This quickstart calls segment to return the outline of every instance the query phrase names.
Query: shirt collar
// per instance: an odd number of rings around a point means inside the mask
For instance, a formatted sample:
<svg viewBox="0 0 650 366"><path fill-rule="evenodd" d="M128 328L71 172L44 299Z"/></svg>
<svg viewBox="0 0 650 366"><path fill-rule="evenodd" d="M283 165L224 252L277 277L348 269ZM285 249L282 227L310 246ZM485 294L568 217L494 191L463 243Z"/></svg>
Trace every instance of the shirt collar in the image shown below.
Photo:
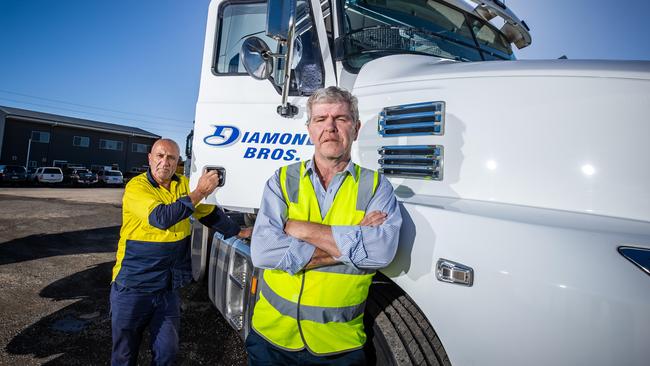
<svg viewBox="0 0 650 366"><path fill-rule="evenodd" d="M147 178L149 182L153 187L158 188L159 186L159 185L152 176L151 169L149 168L146 173ZM178 176L175 173L172 177L173 182L174 181L178 181L180 180Z"/></svg>
<svg viewBox="0 0 650 366"><path fill-rule="evenodd" d="M339 174L346 172L350 174L355 180L356 181L358 177L357 176L353 161L349 161L345 169L342 172L336 173ZM305 166L305 170L303 176L308 174L314 171L314 167L313 159L311 159L306 161Z"/></svg>

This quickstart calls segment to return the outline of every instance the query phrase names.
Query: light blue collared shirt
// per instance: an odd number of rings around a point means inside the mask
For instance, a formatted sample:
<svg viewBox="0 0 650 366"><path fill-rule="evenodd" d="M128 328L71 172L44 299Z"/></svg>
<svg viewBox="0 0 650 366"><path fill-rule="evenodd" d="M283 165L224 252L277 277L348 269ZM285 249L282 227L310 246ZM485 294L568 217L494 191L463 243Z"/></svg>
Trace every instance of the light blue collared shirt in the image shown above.
<svg viewBox="0 0 650 366"><path fill-rule="evenodd" d="M386 267L393 259L397 248L402 217L391 183L381 174L378 185L374 195L367 206L366 213L378 210L387 214L386 220L382 225L375 227L354 225L350 226L331 226L334 239L342 255L335 259L340 262L361 268L376 269ZM284 231L284 225L287 220L287 206L280 187L279 169L266 183L260 208L256 220L252 236L251 254L253 263L256 267L267 269L278 269L294 274L303 269L313 255L316 246L288 235ZM354 167L351 161L344 170L333 177L327 189L323 187L316 171L313 166L313 160L308 160L304 174L309 174L315 191L321 212L321 218L325 217L341 185L348 174L358 180Z"/></svg>

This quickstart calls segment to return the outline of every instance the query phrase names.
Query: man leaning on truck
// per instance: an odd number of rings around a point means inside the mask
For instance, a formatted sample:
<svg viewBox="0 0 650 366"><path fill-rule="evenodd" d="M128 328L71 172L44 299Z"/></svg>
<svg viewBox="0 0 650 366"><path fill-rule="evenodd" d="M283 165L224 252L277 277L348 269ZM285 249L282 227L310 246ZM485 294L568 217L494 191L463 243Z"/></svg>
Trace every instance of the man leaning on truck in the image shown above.
<svg viewBox="0 0 650 366"><path fill-rule="evenodd" d="M180 155L178 144L169 139L160 139L153 144L149 158L150 170L128 181L123 198L123 220L113 273L110 297L112 328L112 365L136 365L139 347L144 329L149 327L151 337L152 365L172 365L178 352L180 323L180 305L179 288L192 281L189 240L191 227L189 217L193 216L205 225L209 226L229 237L236 235L243 237L250 236L250 229L241 230L219 207L198 203L217 188L220 177L216 171L209 171L201 176L195 190L190 192L187 177L175 174Z"/></svg>
<svg viewBox="0 0 650 366"><path fill-rule="evenodd" d="M328 364L361 365L366 363L363 348L366 338L363 326L363 313L370 284L376 269L387 266L395 256L402 219L392 187L385 177L351 162L351 147L358 135L360 126L357 99L347 91L336 87L316 90L307 102L307 130L315 148L313 159L282 167L267 182L253 232L251 251L253 265L265 269L259 283L259 296L252 319L252 329L246 341L250 365Z"/></svg>

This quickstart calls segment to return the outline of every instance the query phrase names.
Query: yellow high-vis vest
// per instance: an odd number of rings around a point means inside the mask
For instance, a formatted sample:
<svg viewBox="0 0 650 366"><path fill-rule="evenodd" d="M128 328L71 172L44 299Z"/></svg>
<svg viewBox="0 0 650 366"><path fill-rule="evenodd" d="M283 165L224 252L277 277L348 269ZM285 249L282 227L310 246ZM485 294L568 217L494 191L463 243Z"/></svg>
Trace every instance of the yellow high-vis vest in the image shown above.
<svg viewBox="0 0 650 366"><path fill-rule="evenodd" d="M161 229L151 225L149 219L152 212L158 205L169 205L190 193L188 179L183 176L175 175L172 179L169 190L159 186L148 171L139 175L130 180L126 187L123 198L122 223L116 256L116 263L113 269L112 281L121 286L144 292L154 292L170 288L180 288L190 283L192 279L190 248L191 223L188 217L165 229ZM199 220L212 213L215 207L211 205L197 204L192 215Z"/></svg>
<svg viewBox="0 0 650 366"><path fill-rule="evenodd" d="M351 265L339 264L301 271L293 276L282 270L265 270L259 281L259 297L254 310L252 325L256 332L275 345L286 350L297 351L305 348L317 355L335 354L361 348L366 340L363 324L365 303L375 271L359 269ZM325 218L321 218L320 207L309 175L305 173L305 162L301 162L280 168L280 182L285 201L288 207L288 219L307 221L329 225L358 225L365 215L367 206L376 190L379 177L377 173L354 164L356 178L347 173Z"/></svg>

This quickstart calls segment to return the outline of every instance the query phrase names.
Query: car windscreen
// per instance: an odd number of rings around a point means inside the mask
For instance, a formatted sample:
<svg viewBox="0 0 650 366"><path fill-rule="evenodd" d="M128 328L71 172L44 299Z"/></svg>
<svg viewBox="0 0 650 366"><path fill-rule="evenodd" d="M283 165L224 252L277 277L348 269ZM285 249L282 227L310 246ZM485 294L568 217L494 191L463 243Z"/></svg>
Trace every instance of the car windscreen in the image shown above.
<svg viewBox="0 0 650 366"><path fill-rule="evenodd" d="M79 169L75 171L77 172L75 173L80 174L88 174L91 172L86 169Z"/></svg>
<svg viewBox="0 0 650 366"><path fill-rule="evenodd" d="M26 169L24 167L20 166L7 166L5 170L8 173L25 173L26 171Z"/></svg>
<svg viewBox="0 0 650 366"><path fill-rule="evenodd" d="M51 168L46 168L43 170L43 174L61 174L61 171L59 169Z"/></svg>
<svg viewBox="0 0 650 366"><path fill-rule="evenodd" d="M108 171L104 173L106 174L104 175L111 176L122 176L121 172L117 171Z"/></svg>

